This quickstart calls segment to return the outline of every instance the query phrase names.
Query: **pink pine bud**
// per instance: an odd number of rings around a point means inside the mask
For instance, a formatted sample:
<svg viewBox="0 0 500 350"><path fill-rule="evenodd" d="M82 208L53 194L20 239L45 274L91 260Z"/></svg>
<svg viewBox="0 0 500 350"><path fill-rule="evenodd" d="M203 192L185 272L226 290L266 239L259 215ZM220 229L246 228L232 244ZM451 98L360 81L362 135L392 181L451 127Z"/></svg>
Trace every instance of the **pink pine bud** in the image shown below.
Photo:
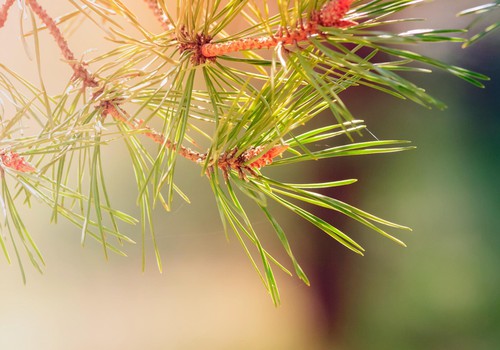
<svg viewBox="0 0 500 350"><path fill-rule="evenodd" d="M4 167L10 168L17 171L25 173L31 173L37 171L30 163L26 161L24 157L15 152L10 152L12 151L6 152L0 152L0 157L1 165Z"/></svg>

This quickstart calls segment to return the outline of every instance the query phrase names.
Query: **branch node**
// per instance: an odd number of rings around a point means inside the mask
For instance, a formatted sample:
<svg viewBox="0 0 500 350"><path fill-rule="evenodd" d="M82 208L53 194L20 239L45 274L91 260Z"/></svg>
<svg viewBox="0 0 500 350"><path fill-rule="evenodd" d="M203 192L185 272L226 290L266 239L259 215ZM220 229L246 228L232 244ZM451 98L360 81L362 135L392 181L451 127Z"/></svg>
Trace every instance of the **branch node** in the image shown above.
<svg viewBox="0 0 500 350"><path fill-rule="evenodd" d="M216 165L222 170L224 178L227 183L229 176L229 172L232 170L237 171L239 178L246 181L248 175L258 177L258 170L263 167L272 164L274 158L282 154L288 147L288 145L281 145L273 147L263 154L263 152L266 146L261 146L251 147L238 155L238 149L236 146L234 149L224 152L219 158ZM256 158L258 158L250 163L248 162Z"/></svg>
<svg viewBox="0 0 500 350"><path fill-rule="evenodd" d="M205 55L202 50L205 46L211 42L212 38L213 37L200 33L193 35L187 32L184 26L180 32L180 36L178 39L179 43L180 41L179 48L181 54L185 52L191 53L191 61L194 65L198 65L203 64L207 61L215 61L216 57L212 56Z"/></svg>

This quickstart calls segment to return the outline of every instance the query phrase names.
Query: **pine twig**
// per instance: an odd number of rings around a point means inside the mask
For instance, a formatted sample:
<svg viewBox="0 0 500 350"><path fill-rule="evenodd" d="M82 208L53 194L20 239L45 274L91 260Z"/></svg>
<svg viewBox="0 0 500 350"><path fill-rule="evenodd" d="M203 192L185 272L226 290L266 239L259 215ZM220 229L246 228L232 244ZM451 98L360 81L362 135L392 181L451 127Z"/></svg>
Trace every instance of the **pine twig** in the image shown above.
<svg viewBox="0 0 500 350"><path fill-rule="evenodd" d="M305 40L314 35L322 35L319 26L334 28L347 28L358 23L343 19L349 10L353 0L332 0L324 5L320 11L311 13L311 19L304 23L301 19L296 29L282 28L273 36L265 36L254 38L246 38L219 43L211 43L211 38L200 34L196 44L181 44L181 51L188 49L194 49L195 53L193 57L193 62L198 63L204 63L206 59L211 59L229 53L247 50L264 49L268 49L276 47L279 45L293 45Z"/></svg>
<svg viewBox="0 0 500 350"><path fill-rule="evenodd" d="M216 166L222 170L224 178L227 182L231 170L236 171L241 179L247 179L247 174L254 176L258 176L256 170L272 163L274 158L282 154L289 146L283 145L275 146L265 152L266 145L260 145L262 146L252 147L242 152L238 152L238 147L224 152L220 155L216 161L211 160L211 167ZM182 145L179 146L173 143L162 134L145 124L143 120L131 118L125 110L119 106L119 101L102 101L99 106L102 116L110 115L116 120L124 123L135 130L145 129L144 135L155 142L172 151L177 151L179 155L189 160L201 165L207 160L208 153L200 153Z"/></svg>
<svg viewBox="0 0 500 350"><path fill-rule="evenodd" d="M62 34L53 18L49 15L47 13L36 0L27 0L27 2L30 7L46 26L58 45L63 56L67 60L74 72L73 79L75 80L79 78L83 81L83 87L94 87L98 86L98 83L94 76L89 72L82 62L77 61L73 53L70 49L66 40Z"/></svg>
<svg viewBox="0 0 500 350"><path fill-rule="evenodd" d="M148 5L148 6L152 11L164 30L168 31L174 29L174 27L170 22L169 18L166 15L163 10L158 4L157 0L144 0Z"/></svg>

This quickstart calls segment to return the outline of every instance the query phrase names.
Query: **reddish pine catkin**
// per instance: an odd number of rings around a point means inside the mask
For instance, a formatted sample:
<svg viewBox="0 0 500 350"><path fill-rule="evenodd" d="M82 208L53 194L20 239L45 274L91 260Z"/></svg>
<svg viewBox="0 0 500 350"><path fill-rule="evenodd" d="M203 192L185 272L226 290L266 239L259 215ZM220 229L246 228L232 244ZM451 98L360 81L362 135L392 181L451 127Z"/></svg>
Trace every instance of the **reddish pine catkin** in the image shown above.
<svg viewBox="0 0 500 350"><path fill-rule="evenodd" d="M288 45L300 42L306 40L310 35L321 34L317 26L344 28L357 24L354 22L342 19L349 10L353 0L332 0L324 5L320 11L312 14L311 20L304 24L299 25L295 30L282 30L274 36L268 37L246 38L220 43L207 43L201 46L201 54L206 58L211 58L238 51L261 49L267 49L275 47L279 44Z"/></svg>

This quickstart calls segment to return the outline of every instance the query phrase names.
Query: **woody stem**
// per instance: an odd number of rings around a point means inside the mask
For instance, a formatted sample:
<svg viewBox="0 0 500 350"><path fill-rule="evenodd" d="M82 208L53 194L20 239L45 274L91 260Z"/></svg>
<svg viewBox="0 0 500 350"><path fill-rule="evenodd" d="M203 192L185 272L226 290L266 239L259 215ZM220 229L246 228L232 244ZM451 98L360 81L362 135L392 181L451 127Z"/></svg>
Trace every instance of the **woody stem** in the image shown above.
<svg viewBox="0 0 500 350"><path fill-rule="evenodd" d="M199 163L203 162L208 155L194 151L182 145L178 146L165 138L165 136L145 124L143 120L131 118L126 111L119 106L109 101L105 101L100 104L103 109L103 115L109 114L111 116L116 120L120 121L127 125L133 129L144 129L148 130L143 134L152 140L156 143L161 145L168 149L175 151L178 147L178 153L183 157L194 162Z"/></svg>
<svg viewBox="0 0 500 350"><path fill-rule="evenodd" d="M214 166L216 166L222 170L225 179L227 180L229 171L236 170L242 179L246 179L245 171L252 175L258 174L254 171L272 163L274 157L281 155L289 146L283 145L273 147L264 153L265 146L252 147L239 154L237 147L223 152L215 162ZM109 115L116 120L121 122L136 130L141 129L145 130L144 135L163 147L173 151L177 151L179 155L200 165L207 160L208 154L194 151L184 146L176 144L165 138L165 136L145 124L144 120L131 118L126 111L121 108L116 102L108 101L104 101L100 104L103 116ZM261 157L249 164L246 163L258 156Z"/></svg>
<svg viewBox="0 0 500 350"><path fill-rule="evenodd" d="M293 29L285 28L285 30L281 30L276 34L272 36L264 36L253 38L245 38L219 43L206 43L201 46L201 54L206 58L212 58L229 53L247 50L266 49L273 48L279 45L289 45L304 41L313 35L322 34L318 26L338 28L347 28L357 23L343 19L349 10L353 0L333 0L328 2L318 11L312 13L311 19L304 23L300 20L298 26Z"/></svg>
<svg viewBox="0 0 500 350"><path fill-rule="evenodd" d="M278 34L273 36L260 37L254 38L243 38L239 40L235 40L219 43L209 43L202 45L201 50L202 55L207 58L211 57L215 57L229 53L247 50L265 49L274 48L279 44L288 45L306 40L311 35L318 34L317 25L314 23L310 23L298 29L288 33L285 35Z"/></svg>
<svg viewBox="0 0 500 350"><path fill-rule="evenodd" d="M70 49L66 40L62 34L53 18L49 15L47 13L36 0L27 0L27 3L33 11L45 25L57 43L63 56L68 62L74 72L74 77L82 79L84 86L93 87L97 86L98 84L94 77L92 77L91 73L85 68L81 62L76 61L74 54Z"/></svg>

